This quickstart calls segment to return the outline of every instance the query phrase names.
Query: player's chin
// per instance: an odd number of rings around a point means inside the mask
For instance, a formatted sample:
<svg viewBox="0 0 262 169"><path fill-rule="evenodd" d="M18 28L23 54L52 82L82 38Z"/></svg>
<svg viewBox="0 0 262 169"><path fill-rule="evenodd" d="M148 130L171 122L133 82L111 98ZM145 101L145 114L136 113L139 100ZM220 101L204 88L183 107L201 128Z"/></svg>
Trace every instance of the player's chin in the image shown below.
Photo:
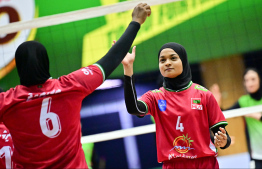
<svg viewBox="0 0 262 169"><path fill-rule="evenodd" d="M172 73L168 73L170 72L164 74L166 75L163 77L171 78L175 78L180 74Z"/></svg>

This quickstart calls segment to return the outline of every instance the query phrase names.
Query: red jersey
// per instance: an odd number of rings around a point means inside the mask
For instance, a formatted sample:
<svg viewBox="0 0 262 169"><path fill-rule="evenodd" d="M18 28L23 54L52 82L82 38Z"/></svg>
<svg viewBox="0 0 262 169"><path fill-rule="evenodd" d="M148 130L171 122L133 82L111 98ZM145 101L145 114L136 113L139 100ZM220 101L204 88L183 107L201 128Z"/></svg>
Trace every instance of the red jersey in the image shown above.
<svg viewBox="0 0 262 169"><path fill-rule="evenodd" d="M12 138L9 132L9 131L4 124L0 123L0 168L12 168L12 161L13 149L14 151L13 145Z"/></svg>
<svg viewBox="0 0 262 169"><path fill-rule="evenodd" d="M139 100L146 104L147 112L153 116L156 124L156 136L157 148L158 162L161 162L171 160L175 158L184 158L193 159L197 158L217 155L215 147L211 141L209 129L218 125L223 124L227 125L225 118L212 93L203 87L191 82L184 90L176 91L171 91L162 87L158 90L149 91L142 96Z"/></svg>
<svg viewBox="0 0 262 169"><path fill-rule="evenodd" d="M35 168L87 168L87 166L84 154L80 140L81 138L80 113L82 101L85 97L93 92L104 81L104 74L102 68L98 65L93 65L83 68L64 76L62 76L58 79L48 79L44 84L27 87L22 85L19 85L12 89L0 94L0 121L3 121L11 133L15 150L14 149L13 158L15 163L14 167Z"/></svg>

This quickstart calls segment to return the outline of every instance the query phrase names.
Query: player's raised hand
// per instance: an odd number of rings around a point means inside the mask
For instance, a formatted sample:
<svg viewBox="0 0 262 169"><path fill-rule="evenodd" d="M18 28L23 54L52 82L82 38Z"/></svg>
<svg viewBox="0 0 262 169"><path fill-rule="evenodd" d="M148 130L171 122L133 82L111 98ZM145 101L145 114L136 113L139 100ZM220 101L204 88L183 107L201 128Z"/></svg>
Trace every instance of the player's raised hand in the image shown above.
<svg viewBox="0 0 262 169"><path fill-rule="evenodd" d="M125 57L122 61L123 66L133 66L133 63L135 59L136 46L135 45L132 49L132 53L127 53ZM113 40L112 47L116 42L116 40Z"/></svg>
<svg viewBox="0 0 262 169"><path fill-rule="evenodd" d="M133 67L133 63L135 59L136 46L135 45L132 49L132 53L127 53L125 57L122 61L123 66L128 66L132 65Z"/></svg>
<svg viewBox="0 0 262 169"><path fill-rule="evenodd" d="M219 133L215 133L214 140L215 146L218 147L222 147L226 146L227 142L227 137L226 132L224 128L220 127L219 129L221 130L217 132Z"/></svg>
<svg viewBox="0 0 262 169"><path fill-rule="evenodd" d="M132 15L132 21L136 21L136 22L140 23L141 26L145 21L147 17L151 15L151 10L150 6L146 3L139 3L134 9Z"/></svg>

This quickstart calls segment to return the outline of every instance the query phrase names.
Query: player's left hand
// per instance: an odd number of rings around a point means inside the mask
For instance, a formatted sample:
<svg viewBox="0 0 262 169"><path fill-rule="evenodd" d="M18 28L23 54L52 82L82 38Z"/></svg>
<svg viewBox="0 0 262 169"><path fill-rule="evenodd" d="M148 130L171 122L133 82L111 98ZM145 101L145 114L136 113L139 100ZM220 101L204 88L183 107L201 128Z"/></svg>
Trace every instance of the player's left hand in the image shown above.
<svg viewBox="0 0 262 169"><path fill-rule="evenodd" d="M135 59L136 47L135 45L132 49L132 53L130 53L128 52L124 59L123 59L121 63L124 65L122 66L128 66L133 65Z"/></svg>
<svg viewBox="0 0 262 169"><path fill-rule="evenodd" d="M214 140L215 146L218 147L222 147L226 146L227 142L227 137L226 132L224 128L220 127L219 129L221 130L217 132L219 133L215 133Z"/></svg>

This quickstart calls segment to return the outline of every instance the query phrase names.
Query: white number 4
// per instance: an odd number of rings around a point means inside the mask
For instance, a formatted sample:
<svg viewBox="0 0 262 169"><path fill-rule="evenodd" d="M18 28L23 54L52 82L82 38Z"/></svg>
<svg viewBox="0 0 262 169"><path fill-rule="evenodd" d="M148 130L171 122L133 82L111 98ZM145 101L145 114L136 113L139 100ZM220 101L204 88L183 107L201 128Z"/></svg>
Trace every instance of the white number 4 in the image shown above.
<svg viewBox="0 0 262 169"><path fill-rule="evenodd" d="M178 116L176 126L176 130L180 130L182 133L184 129L183 124L184 123L180 123L181 117L182 116Z"/></svg>
<svg viewBox="0 0 262 169"><path fill-rule="evenodd" d="M61 130L61 126L59 116L56 114L52 112L50 112L51 104L51 97L49 97L44 99L43 98L41 109L40 119L40 123L41 129L43 134L50 138L52 138L56 137L60 134Z"/></svg>

